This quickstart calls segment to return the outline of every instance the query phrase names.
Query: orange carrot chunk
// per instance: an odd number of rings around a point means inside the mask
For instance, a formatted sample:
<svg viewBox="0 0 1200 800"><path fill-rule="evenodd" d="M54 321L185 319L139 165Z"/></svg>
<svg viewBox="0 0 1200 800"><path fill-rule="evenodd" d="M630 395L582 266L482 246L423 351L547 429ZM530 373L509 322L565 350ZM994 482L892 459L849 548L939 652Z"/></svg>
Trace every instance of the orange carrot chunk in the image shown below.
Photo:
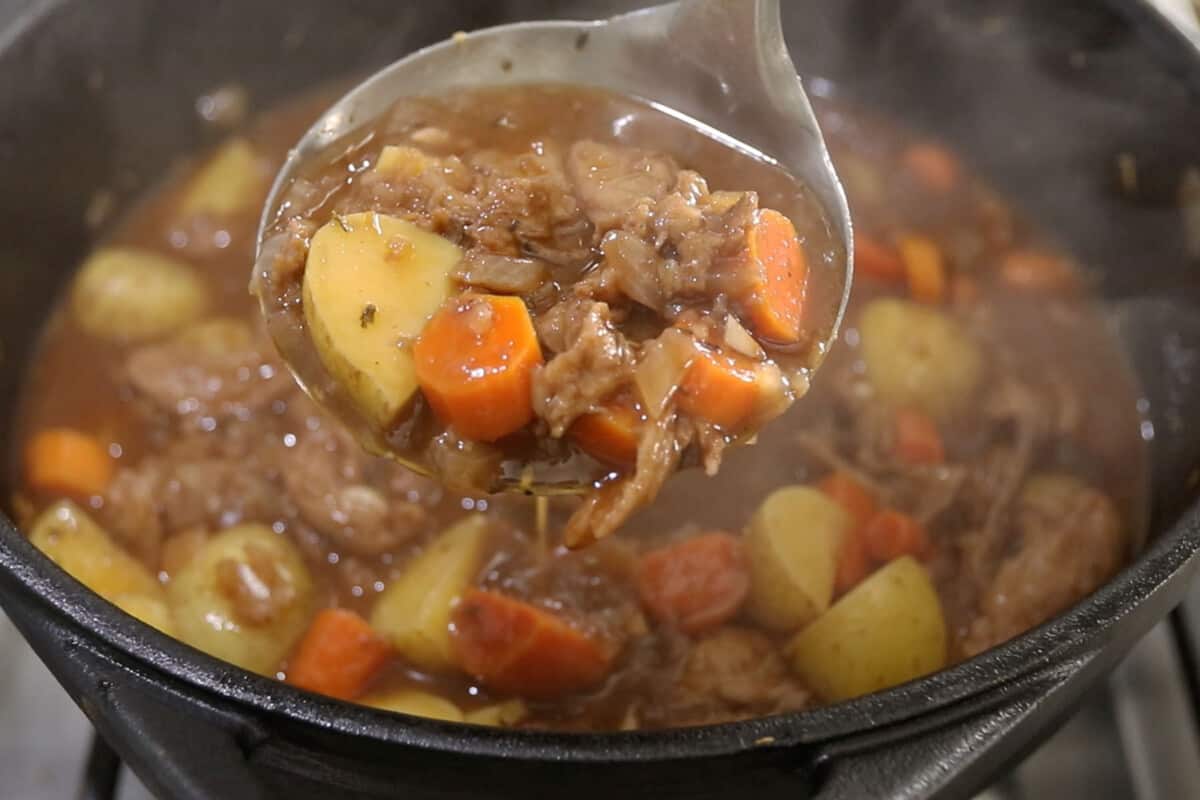
<svg viewBox="0 0 1200 800"><path fill-rule="evenodd" d="M935 422L927 415L915 409L901 409L895 412L893 446L897 457L903 462L913 465L936 465L945 462L945 454L943 441Z"/></svg>
<svg viewBox="0 0 1200 800"><path fill-rule="evenodd" d="M905 555L922 556L927 552L929 545L928 538L923 526L916 520L910 516L894 509L886 509L877 513L862 530L863 537L868 554L877 561L886 563Z"/></svg>
<svg viewBox="0 0 1200 800"><path fill-rule="evenodd" d="M909 147L902 156L901 160L904 167L925 189L940 194L948 194L955 189L960 179L961 169L957 158L943 147L932 143L921 143Z"/></svg>
<svg viewBox="0 0 1200 800"><path fill-rule="evenodd" d="M746 424L754 413L759 400L761 390L754 367L746 359L698 347L696 356L686 372L678 394L678 406L684 413L707 421L731 432Z"/></svg>
<svg viewBox="0 0 1200 800"><path fill-rule="evenodd" d="M898 253L890 246L865 234L856 233L854 241L854 264L856 276L863 276L886 282L897 282L905 280L906 276L905 264Z"/></svg>
<svg viewBox="0 0 1200 800"><path fill-rule="evenodd" d="M392 651L388 644L374 632L366 620L348 609L327 608L318 613L290 659L287 671L287 682L297 687L344 700L351 700L361 695L391 656Z"/></svg>
<svg viewBox="0 0 1200 800"><path fill-rule="evenodd" d="M749 572L741 540L727 533L711 532L673 543L646 553L640 560L637 572L637 585L642 604L654 619L673 625L687 634L698 634L715 629L733 617L742 605L750 586Z"/></svg>
<svg viewBox="0 0 1200 800"><path fill-rule="evenodd" d="M866 524L877 512L877 502L871 491L852 476L842 471L834 471L819 482L818 487L849 514L856 528Z"/></svg>
<svg viewBox="0 0 1200 800"><path fill-rule="evenodd" d="M54 428L41 431L32 437L26 448L26 480L31 489L47 493L81 498L99 494L105 490L115 470L113 461L104 445L94 436L69 428Z"/></svg>
<svg viewBox="0 0 1200 800"><path fill-rule="evenodd" d="M644 423L644 417L640 409L631 401L616 400L604 404L599 410L582 415L572 424L569 433L573 441L582 449L596 459L616 467L626 467L635 465L641 429Z"/></svg>
<svg viewBox="0 0 1200 800"><path fill-rule="evenodd" d="M610 649L554 614L525 602L491 591L471 589L462 598L452 613L453 642L459 663L466 672L494 691L534 698L549 698L593 688L608 674L614 656Z"/></svg>
<svg viewBox="0 0 1200 800"><path fill-rule="evenodd" d="M865 542L860 528L854 527L847 530L841 540L835 574L835 594L841 595L853 588L867 576L870 570L870 561Z"/></svg>
<svg viewBox="0 0 1200 800"><path fill-rule="evenodd" d="M494 441L520 429L533 418L531 381L534 369L542 363L542 355L528 311L520 297L469 294L449 300L425 326L413 347L417 380L425 397L439 418L466 438L481 441Z"/></svg>
<svg viewBox="0 0 1200 800"><path fill-rule="evenodd" d="M923 236L910 234L901 236L898 241L898 249L905 268L909 294L916 301L928 304L941 304L946 298L948 281L942 251L935 241Z"/></svg>
<svg viewBox="0 0 1200 800"><path fill-rule="evenodd" d="M808 265L792 222L784 215L771 209L763 209L758 212L753 225L749 228L741 266L748 271L748 288L739 299L745 321L754 333L772 341L787 343L798 341L801 335Z"/></svg>

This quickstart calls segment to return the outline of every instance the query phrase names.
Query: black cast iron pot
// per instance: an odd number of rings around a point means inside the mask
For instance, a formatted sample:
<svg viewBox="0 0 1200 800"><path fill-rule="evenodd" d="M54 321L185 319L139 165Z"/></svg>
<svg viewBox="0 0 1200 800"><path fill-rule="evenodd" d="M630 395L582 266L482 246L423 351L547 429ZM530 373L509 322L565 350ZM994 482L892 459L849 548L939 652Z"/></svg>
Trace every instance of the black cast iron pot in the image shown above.
<svg viewBox="0 0 1200 800"><path fill-rule="evenodd" d="M1200 168L1200 58L1181 36L1136 1L1096 0L797 0L785 4L791 49L803 75L828 79L850 101L872 104L952 141L971 162L1090 266L1145 389L1154 436L1151 535L1141 558L1086 602L1016 640L952 669L889 691L818 711L673 732L569 736L479 729L396 716L309 695L209 658L126 617L60 571L0 518L0 603L104 736L157 794L179 798L457 797L884 797L965 796L1036 744L1180 597L1198 562L1200 522L1193 471L1200 462L1200 255L1189 255L1177 200L1186 167ZM0 38L0 419L9 420L31 345L55 294L94 236L83 223L89 200L101 187L113 191L121 208L179 156L207 142L192 103L204 91L233 80L247 85L260 106L328 78L357 75L460 29L544 16L597 17L626 5L617 3L355 0L64 1L0 0L0 10L25 9ZM1133 156L1139 168L1136 189L1121 189L1114 164L1119 153ZM11 452L7 430L0 432L0 451Z"/></svg>

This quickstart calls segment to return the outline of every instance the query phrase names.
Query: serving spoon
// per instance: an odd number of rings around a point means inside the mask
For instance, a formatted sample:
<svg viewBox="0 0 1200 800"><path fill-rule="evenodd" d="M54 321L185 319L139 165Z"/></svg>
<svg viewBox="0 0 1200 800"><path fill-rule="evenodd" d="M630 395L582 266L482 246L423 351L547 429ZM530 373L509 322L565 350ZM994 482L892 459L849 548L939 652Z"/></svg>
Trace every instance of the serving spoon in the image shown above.
<svg viewBox="0 0 1200 800"><path fill-rule="evenodd" d="M814 350L818 361L836 336L848 300L852 277L852 227L844 190L833 167L818 122L786 48L782 30L779 0L678 0L672 3L596 21L528 21L459 34L416 52L376 72L337 101L309 129L289 153L270 190L258 228L259 263L271 228L287 209L283 197L311 159L387 113L400 99L480 86L561 83L597 87L647 100L722 144L778 165L807 189L826 216L839 263L810 265L827 273L821 279L842 289L832 321ZM429 475L431 466L399 455L363 424L353 424L358 415L338 401L338 389L316 359L300 357L276 335L276 342L302 389L348 425L367 450L396 458L418 472ZM542 494L577 493L588 486L554 467L536 474L507 464L493 489ZM266 314L268 301L258 265L253 282Z"/></svg>

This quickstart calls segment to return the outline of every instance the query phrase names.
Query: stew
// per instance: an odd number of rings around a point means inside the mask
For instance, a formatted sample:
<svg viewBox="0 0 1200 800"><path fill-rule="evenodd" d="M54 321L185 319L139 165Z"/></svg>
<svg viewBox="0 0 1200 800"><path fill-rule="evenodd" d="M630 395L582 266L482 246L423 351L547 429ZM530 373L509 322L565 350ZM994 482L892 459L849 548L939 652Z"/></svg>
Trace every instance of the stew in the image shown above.
<svg viewBox="0 0 1200 800"><path fill-rule="evenodd" d="M564 546L566 524L584 500L453 490L363 450L348 431L297 389L245 289L260 204L287 148L324 102L319 98L269 111L152 191L87 257L49 321L23 392L13 511L34 543L73 576L127 612L212 655L308 690L400 712L485 725L574 730L611 730L704 724L809 708L892 686L982 652L1067 609L1111 577L1139 546L1144 472L1135 387L1092 302L1084 272L981 182L952 151L863 110L826 100L818 110L856 213L857 277L848 321L808 394L746 446L727 450L721 472L681 471L613 534L577 550ZM758 162L745 162L640 102L569 88L533 88L420 101L398 110L387 135L447 164L463 157L509 162L541 124L552 147L523 156L540 181L566 181L570 144L586 140L610 153L655 152L697 196L756 190L760 207L779 209L795 223L811 270L817 264L815 218L796 212L794 183ZM471 245L452 270L479 294L531 301L538 349L554 355L637 322L633 305L619 324L584 296L581 315L550 325L558 291L541 312L527 275L574 269L593 245L594 219L519 243L506 216L493 230L504 244L495 260ZM650 420L639 396L617 394L605 414L564 421L571 446L613 465L639 461L627 431ZM757 342L776 365L790 363L735 312L708 331L721 346ZM448 443L446 471L469 470L479 457L474 440ZM365 170L365 146L346 154L343 177ZM721 444L696 425L693 441L719 453ZM525 199L552 196L520 183L508 187ZM715 323L716 301L703 300L697 316ZM516 306L504 301L485 311L503 321ZM514 117L483 112L501 96ZM607 389L577 385L577 391L607 402ZM384 325L363 307L357 325ZM657 338L665 318L651 314L646 323ZM490 138L457 138L486 124ZM646 240L616 236L635 252Z"/></svg>

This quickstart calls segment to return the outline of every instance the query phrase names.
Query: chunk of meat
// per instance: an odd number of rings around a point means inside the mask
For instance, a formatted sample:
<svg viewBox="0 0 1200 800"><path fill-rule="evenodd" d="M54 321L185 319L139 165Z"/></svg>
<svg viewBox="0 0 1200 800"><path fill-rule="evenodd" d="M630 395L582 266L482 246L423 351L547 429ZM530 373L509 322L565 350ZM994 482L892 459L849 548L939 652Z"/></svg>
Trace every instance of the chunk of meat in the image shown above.
<svg viewBox="0 0 1200 800"><path fill-rule="evenodd" d="M98 513L102 525L122 544L147 565L157 569L162 541L166 533L160 517L161 488L166 464L156 459L146 459L136 466L120 468L105 491L103 504Z"/></svg>
<svg viewBox="0 0 1200 800"><path fill-rule="evenodd" d="M621 226L627 215L636 214L638 206L648 200L655 201L666 193L673 183L678 168L671 157L639 149L612 145L584 139L572 145L566 158L566 170L587 215L601 234Z"/></svg>
<svg viewBox="0 0 1200 800"><path fill-rule="evenodd" d="M722 628L696 642L685 661L671 701L677 724L693 724L724 721L805 708L811 703L811 694L793 679L775 645L761 632L732 626Z"/></svg>
<svg viewBox="0 0 1200 800"><path fill-rule="evenodd" d="M1034 477L1023 491L1016 508L1016 524L1020 538L1015 551L1001 563L993 579L982 588L978 603L979 613L963 645L965 655L973 655L1005 641L1059 613L1100 586L1116 572L1123 560L1127 544L1116 508L1107 495L1070 477Z"/></svg>
<svg viewBox="0 0 1200 800"><path fill-rule="evenodd" d="M147 399L152 406L169 416L180 418L185 424L211 430L211 421L234 416L243 418L282 397L293 388L291 377L281 365L257 347L218 352L212 349L198 348L185 341L172 340L143 346L133 351L126 360L125 373L130 384L137 394Z"/></svg>
<svg viewBox="0 0 1200 800"><path fill-rule="evenodd" d="M346 432L326 422L316 430L302 433L293 447L286 451L281 460L284 486L305 522L330 539L338 547L358 555L373 556L390 551L427 527L429 515L423 505L408 498L409 487L401 482L394 493L386 482L372 482L367 475L370 458L361 451Z"/></svg>
<svg viewBox="0 0 1200 800"><path fill-rule="evenodd" d="M548 423L552 436L561 437L572 422L580 416L596 409L599 403L632 380L633 356L628 342L612 325L607 304L595 302L579 302L568 300L570 310L556 317L563 326L561 340L567 346L533 374L533 402L535 414Z"/></svg>

